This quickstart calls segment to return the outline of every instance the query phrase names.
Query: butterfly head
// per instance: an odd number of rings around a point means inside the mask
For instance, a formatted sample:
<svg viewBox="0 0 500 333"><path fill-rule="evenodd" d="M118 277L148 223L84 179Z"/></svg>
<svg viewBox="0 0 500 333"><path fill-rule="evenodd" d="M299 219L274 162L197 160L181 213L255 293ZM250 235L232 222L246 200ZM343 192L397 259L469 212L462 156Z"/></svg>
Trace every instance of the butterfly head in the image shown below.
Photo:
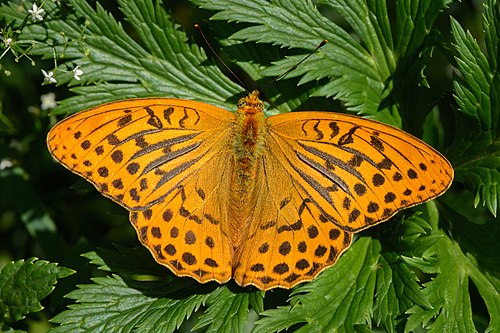
<svg viewBox="0 0 500 333"><path fill-rule="evenodd" d="M264 103L260 100L259 95L259 91L257 90L253 90L247 97L241 98L238 102L238 111L243 113L246 114L253 114L262 113L264 109Z"/></svg>

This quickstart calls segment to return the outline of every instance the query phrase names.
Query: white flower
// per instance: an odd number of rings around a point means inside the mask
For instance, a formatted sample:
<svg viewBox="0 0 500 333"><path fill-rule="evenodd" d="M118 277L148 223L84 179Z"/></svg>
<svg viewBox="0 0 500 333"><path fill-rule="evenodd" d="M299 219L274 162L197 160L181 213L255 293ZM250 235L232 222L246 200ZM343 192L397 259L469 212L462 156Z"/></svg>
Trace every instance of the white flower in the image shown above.
<svg viewBox="0 0 500 333"><path fill-rule="evenodd" d="M12 161L6 158L0 161L0 170L4 170L13 166L13 165Z"/></svg>
<svg viewBox="0 0 500 333"><path fill-rule="evenodd" d="M57 106L56 99L56 94L52 92L49 93L45 94L44 94L40 96L41 102L41 109L44 110L52 109L56 107Z"/></svg>
<svg viewBox="0 0 500 333"><path fill-rule="evenodd" d="M79 80L80 80L80 76L84 74L84 73L80 68L79 70L79 66L77 66L72 70L74 79Z"/></svg>
<svg viewBox="0 0 500 333"><path fill-rule="evenodd" d="M45 82L52 83L57 83L57 80L53 77L54 73L51 71L48 72L48 73L42 69L42 74L43 72Z"/></svg>
<svg viewBox="0 0 500 333"><path fill-rule="evenodd" d="M44 9L40 8L39 9L35 3L34 2L32 9L27 11L29 12L27 13L31 14L31 18L33 22L42 21L43 21L43 18L41 14L44 12Z"/></svg>
<svg viewBox="0 0 500 333"><path fill-rule="evenodd" d="M13 38L7 38L3 39L4 46L7 48L11 46L13 40L11 39Z"/></svg>

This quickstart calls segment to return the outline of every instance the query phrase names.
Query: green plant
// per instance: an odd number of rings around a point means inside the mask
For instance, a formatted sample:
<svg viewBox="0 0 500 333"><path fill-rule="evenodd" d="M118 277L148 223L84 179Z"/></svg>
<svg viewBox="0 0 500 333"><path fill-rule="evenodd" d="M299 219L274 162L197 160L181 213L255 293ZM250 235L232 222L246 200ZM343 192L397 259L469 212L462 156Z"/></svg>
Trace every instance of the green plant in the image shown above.
<svg viewBox="0 0 500 333"><path fill-rule="evenodd" d="M225 58L245 73L260 87L288 69L325 38L330 42L283 80L273 83L264 91L271 104L268 113L298 110L332 110L359 114L400 127L428 141L447 155L456 171L456 183L442 198L400 213L391 222L363 232L339 261L315 280L289 291L277 290L264 293L252 288L240 288L233 283L201 285L190 279L177 278L154 262L146 250L131 243L134 238L125 213L91 194L62 189L77 181L69 175L65 182L42 180L56 168L43 150L43 136L58 114L69 114L104 102L133 97L164 96L198 100L232 110L245 91L232 82L168 15L161 3L150 0L118 1L125 28L97 3L95 9L83 0L38 3L43 20L27 13L33 3L11 3L0 6L4 52L0 65L15 75L9 56L51 60L43 63L48 83L57 79L58 93L67 94L66 85L73 92L52 111L50 118L43 112L37 115L26 150L14 152L8 142L21 135L9 117L0 118L4 130L1 150L12 165L0 169L2 219L5 230L24 228L49 259L74 269L85 284L66 283L69 299L77 301L62 312L60 303L52 322L58 324L50 332L173 332L177 329L213 332L274 332L286 330L301 332L368 332L375 326L389 332L411 332L423 327L432 332L500 331L500 281L498 204L500 200L499 100L500 86L498 71L500 24L500 4L494 0L487 0L482 20L485 44L483 52L479 43L451 17L451 29L436 20L448 21L448 6L459 8L465 4L442 0L397 0L391 8L382 0L364 1L321 0L317 6L303 0L256 0L232 1L190 0L203 10L200 15L211 16L214 21L204 24ZM27 150L37 148L42 164L30 165ZM89 272L83 261L73 261L81 253L100 270ZM4 330L17 326L19 317L4 317ZM16 244L8 243L16 256L27 255ZM1 289L0 303L12 290ZM111 249L111 240L128 246ZM28 185L34 179L50 188ZM74 227L76 232L65 230L65 224ZM22 227L11 226L21 220ZM44 200L37 193L49 195Z"/></svg>

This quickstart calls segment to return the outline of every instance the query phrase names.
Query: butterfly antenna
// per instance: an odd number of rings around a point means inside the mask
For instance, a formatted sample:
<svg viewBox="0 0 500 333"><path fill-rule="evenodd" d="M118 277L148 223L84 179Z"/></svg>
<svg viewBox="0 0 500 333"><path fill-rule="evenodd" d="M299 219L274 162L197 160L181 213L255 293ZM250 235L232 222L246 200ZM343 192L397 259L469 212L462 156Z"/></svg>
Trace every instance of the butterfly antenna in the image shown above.
<svg viewBox="0 0 500 333"><path fill-rule="evenodd" d="M211 51L217 58L222 64L233 76L240 84L244 89L245 85L239 77L235 74L218 54L213 48L208 40L205 36L201 28L197 23L193 26L197 29L204 41Z"/></svg>
<svg viewBox="0 0 500 333"><path fill-rule="evenodd" d="M288 74L294 70L302 63L315 53L316 51L322 47L329 41L325 39L312 51L305 57L300 61L297 63L292 67L265 85L263 88L264 89L270 85L271 84L283 78L288 75Z"/></svg>

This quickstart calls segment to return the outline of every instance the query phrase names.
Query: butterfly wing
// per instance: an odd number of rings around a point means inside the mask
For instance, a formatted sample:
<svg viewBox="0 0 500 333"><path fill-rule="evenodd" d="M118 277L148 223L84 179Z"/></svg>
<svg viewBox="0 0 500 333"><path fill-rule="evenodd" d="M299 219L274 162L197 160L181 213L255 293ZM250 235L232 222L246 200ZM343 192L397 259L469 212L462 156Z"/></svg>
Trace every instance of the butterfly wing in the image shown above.
<svg viewBox="0 0 500 333"><path fill-rule="evenodd" d="M402 131L378 122L357 117L332 113L314 112L295 112L267 118L268 134L266 151L261 161L260 172L256 177L257 194L255 206L259 208L253 215L251 224L255 226L239 257L240 263L236 271L235 279L242 285L253 284L265 290L277 286L289 288L302 281L311 280L325 268L332 265L351 242L351 234L388 219L400 210L432 199L443 193L450 185L453 178L453 169L447 160L438 152L420 140Z"/></svg>
<svg viewBox="0 0 500 333"><path fill-rule="evenodd" d="M57 124L50 132L47 139L50 152L63 165L95 185L98 190L130 211L130 217L141 241L152 253L158 262L168 267L179 276L191 276L202 282L213 280L224 282L231 278L231 256L223 221L227 221L226 197L230 194L229 173L231 124L234 120L233 114L225 110L203 103L171 99L136 99L105 104L69 117Z"/></svg>
<svg viewBox="0 0 500 333"><path fill-rule="evenodd" d="M269 117L270 135L280 146L290 145L294 153L289 159L294 177L330 221L347 231L358 231L388 219L400 210L432 199L444 193L451 184L453 177L453 170L447 159L429 145L405 132L379 122L358 117L332 113L314 112L299 112Z"/></svg>

